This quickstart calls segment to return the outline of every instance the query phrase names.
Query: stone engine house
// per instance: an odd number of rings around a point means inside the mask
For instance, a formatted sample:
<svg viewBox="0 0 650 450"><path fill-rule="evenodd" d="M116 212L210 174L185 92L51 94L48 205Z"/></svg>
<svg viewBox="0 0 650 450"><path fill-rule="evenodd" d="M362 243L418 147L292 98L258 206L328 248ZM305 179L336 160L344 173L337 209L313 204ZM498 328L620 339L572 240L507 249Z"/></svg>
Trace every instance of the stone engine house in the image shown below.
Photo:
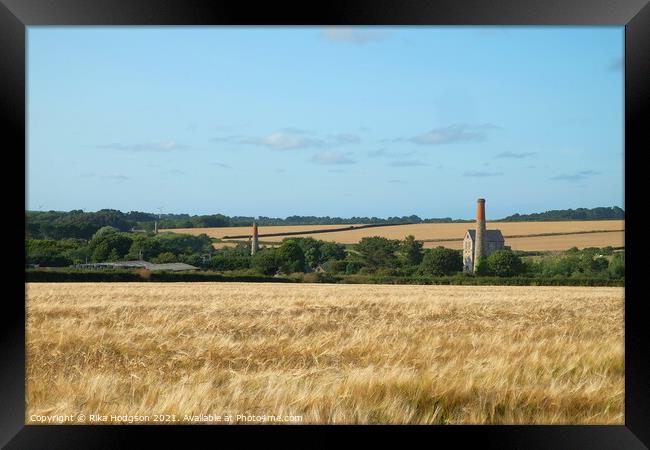
<svg viewBox="0 0 650 450"><path fill-rule="evenodd" d="M504 238L500 230L486 230L485 209L485 200L480 198L477 201L477 209L476 228L467 230L463 243L463 269L465 272L474 273L478 261L481 256L488 256L498 250L502 250L507 249Z"/></svg>

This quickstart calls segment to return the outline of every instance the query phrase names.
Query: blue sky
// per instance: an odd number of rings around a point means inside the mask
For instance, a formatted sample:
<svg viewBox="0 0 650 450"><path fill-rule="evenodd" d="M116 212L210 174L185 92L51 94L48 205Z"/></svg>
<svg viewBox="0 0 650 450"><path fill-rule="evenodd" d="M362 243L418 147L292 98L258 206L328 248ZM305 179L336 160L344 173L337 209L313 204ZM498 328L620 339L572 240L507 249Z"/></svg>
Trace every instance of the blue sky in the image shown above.
<svg viewBox="0 0 650 450"><path fill-rule="evenodd" d="M27 208L33 210L114 209L171 213L214 214L284 217L290 215L369 216L474 217L476 197L485 197L488 220L512 214L569 208L624 205L624 99L623 80L624 27L28 27L28 91Z"/></svg>

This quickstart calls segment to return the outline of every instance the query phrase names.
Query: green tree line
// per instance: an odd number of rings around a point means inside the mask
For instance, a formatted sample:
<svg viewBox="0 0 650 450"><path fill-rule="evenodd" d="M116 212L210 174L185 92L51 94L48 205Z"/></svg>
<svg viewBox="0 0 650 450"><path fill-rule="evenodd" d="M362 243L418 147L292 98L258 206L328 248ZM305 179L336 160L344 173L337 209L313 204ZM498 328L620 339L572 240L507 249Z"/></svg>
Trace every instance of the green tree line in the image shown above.
<svg viewBox="0 0 650 450"><path fill-rule="evenodd" d="M462 251L441 247L423 250L423 243L410 236L402 240L394 240L376 236L363 238L359 243L350 246L309 238L286 238L277 247L264 247L251 257L248 244L240 243L231 248L215 249L210 238L204 234L196 236L171 233L138 233L123 231L111 226L103 226L88 239L77 238L53 239L26 239L26 262L27 266L64 267L85 262L105 262L143 259L155 263L184 262L206 270L243 275L259 275L268 276L315 272L334 275L413 277L435 277L463 275ZM530 257L508 250L497 251L479 261L475 277L518 277L623 279L625 272L624 252L615 252L612 247L603 248L573 249Z"/></svg>
<svg viewBox="0 0 650 450"><path fill-rule="evenodd" d="M250 226L255 219L261 226L293 225L370 224L402 224L433 223L472 222L472 220L446 218L421 218L416 215L383 218L373 217L353 217L347 218L323 216L291 216L283 218L235 216L231 217L223 214L202 215L170 214L159 215L145 212L133 211L126 213L111 209L104 209L94 212L85 212L81 210L73 210L68 212L56 211L26 211L26 238L56 240L68 238L89 239L102 227L110 226L124 232L136 229L147 231L153 231L155 221L159 221L159 228L193 228ZM523 215L515 214L500 220L507 221L543 221L624 219L624 211L617 207L601 207L590 209L584 208L548 211L543 213Z"/></svg>
<svg viewBox="0 0 650 450"><path fill-rule="evenodd" d="M541 213L527 214L515 214L500 220L503 221L568 221L591 220L611 220L615 219L622 220L625 218L624 210L616 206L611 207L598 207L590 209L586 208L569 209L561 210L552 210Z"/></svg>

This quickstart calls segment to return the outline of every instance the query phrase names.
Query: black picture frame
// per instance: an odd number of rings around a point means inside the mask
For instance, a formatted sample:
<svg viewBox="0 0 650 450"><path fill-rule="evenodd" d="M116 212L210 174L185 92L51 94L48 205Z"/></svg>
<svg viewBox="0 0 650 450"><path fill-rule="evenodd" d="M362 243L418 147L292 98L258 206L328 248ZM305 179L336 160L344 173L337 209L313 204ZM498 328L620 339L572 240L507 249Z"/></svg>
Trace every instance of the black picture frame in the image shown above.
<svg viewBox="0 0 650 450"><path fill-rule="evenodd" d="M3 198L14 201L3 222L9 223L24 213L25 197L18 195L14 174L25 173L26 135L25 131L26 95L26 27L36 25L457 25L625 25L625 129L626 265L628 272L625 291L625 426L435 426L347 427L289 426L293 437L306 432L319 434L318 440L308 436L309 442L338 444L340 440L325 434L334 429L354 432L364 438L371 433L386 437L396 437L398 442L417 437L432 445L451 440L455 445L472 444L490 448L547 448L632 449L650 447L650 340L644 314L643 264L640 260L647 247L641 236L643 197L639 196L641 205L633 200L647 178L642 161L646 132L642 117L647 116L650 93L650 7L647 0L447 0L443 1L413 0L352 0L340 3L324 0L305 2L252 2L228 0L0 0L0 113L5 126ZM206 435L216 432L245 439L253 429L275 437L287 427L95 426L25 425L25 306L19 297L25 295L24 270L18 261L24 253L23 240L15 239L14 251L3 271L11 291L4 289L2 323L0 330L1 383L0 388L0 443L7 448L128 448L135 433L147 439L169 439L170 432ZM24 222L5 227L8 232L24 233Z"/></svg>

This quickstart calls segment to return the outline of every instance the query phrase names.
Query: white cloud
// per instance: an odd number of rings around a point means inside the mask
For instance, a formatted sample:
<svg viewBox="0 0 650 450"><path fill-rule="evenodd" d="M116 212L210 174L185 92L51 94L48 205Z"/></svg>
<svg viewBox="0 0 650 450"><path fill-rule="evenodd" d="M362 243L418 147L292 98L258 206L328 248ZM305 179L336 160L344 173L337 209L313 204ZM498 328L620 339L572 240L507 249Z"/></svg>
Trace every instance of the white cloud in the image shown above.
<svg viewBox="0 0 650 450"><path fill-rule="evenodd" d="M350 158L345 154L339 152L333 151L325 151L314 155L311 159L311 161L317 164L326 165L335 165L354 164L357 162Z"/></svg>
<svg viewBox="0 0 650 450"><path fill-rule="evenodd" d="M313 147L321 147L324 143L322 140L311 137L303 133L299 133L286 131L279 131L262 138L248 138L241 141L241 143L264 146L274 150L290 150Z"/></svg>
<svg viewBox="0 0 650 450"><path fill-rule="evenodd" d="M551 180L572 182L576 182L585 180L591 176L600 174L601 173L596 171L590 170L583 170L585 171L581 171L571 174L564 174L555 176L551 178Z"/></svg>
<svg viewBox="0 0 650 450"><path fill-rule="evenodd" d="M335 146L361 143L361 138L355 134L347 133L334 134L321 137L312 131L295 128L284 128L265 137L251 137L240 139L238 143L264 146L274 150L290 150L306 148L318 148L328 146ZM213 142L218 142L214 138Z"/></svg>
<svg viewBox="0 0 650 450"><path fill-rule="evenodd" d="M229 165L222 163L216 162L212 162L211 165L226 169L230 169L233 168Z"/></svg>
<svg viewBox="0 0 650 450"><path fill-rule="evenodd" d="M303 148L321 145L318 140L301 135L284 132L277 132L268 136L262 140L263 144L271 148L281 150Z"/></svg>
<svg viewBox="0 0 650 450"><path fill-rule="evenodd" d="M388 34L386 31L375 30L367 28L349 27L328 27L320 32L321 39L322 38L330 41L339 42L361 44L378 41L386 38Z"/></svg>
<svg viewBox="0 0 650 450"><path fill-rule="evenodd" d="M407 139L409 141L421 145L436 145L447 144L456 142L473 141L479 142L485 140L487 136L487 131L500 128L491 124L470 125L466 124L455 124L445 127L436 128L430 131Z"/></svg>
<svg viewBox="0 0 650 450"><path fill-rule="evenodd" d="M367 155L372 158L378 158L382 157L393 158L398 158L407 157L415 154L418 151L395 152L390 152L383 149L378 149L367 152Z"/></svg>

